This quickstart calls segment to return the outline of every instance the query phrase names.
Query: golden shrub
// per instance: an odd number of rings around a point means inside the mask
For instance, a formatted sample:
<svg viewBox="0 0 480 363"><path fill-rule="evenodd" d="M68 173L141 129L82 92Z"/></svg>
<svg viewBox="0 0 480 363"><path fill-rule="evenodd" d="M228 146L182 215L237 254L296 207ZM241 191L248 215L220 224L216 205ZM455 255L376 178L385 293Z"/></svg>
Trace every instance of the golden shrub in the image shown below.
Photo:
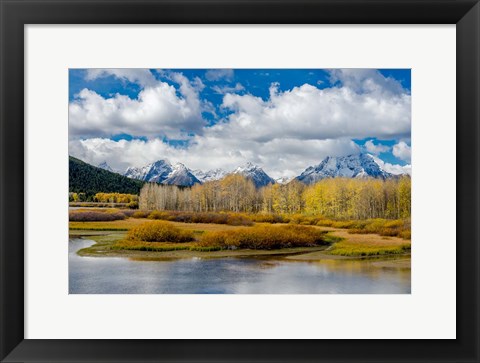
<svg viewBox="0 0 480 363"><path fill-rule="evenodd" d="M324 240L325 232L313 227L294 225L273 226L263 225L246 228L241 228L234 230L214 232L210 232L205 234L199 244L201 246L218 247L228 249L236 248L257 249L272 249L294 247L309 247L328 243Z"/></svg>
<svg viewBox="0 0 480 363"><path fill-rule="evenodd" d="M182 230L167 222L163 221L153 221L151 222L147 222L130 229L127 235L127 240L137 240L149 242L186 242L193 241L194 237L191 231Z"/></svg>

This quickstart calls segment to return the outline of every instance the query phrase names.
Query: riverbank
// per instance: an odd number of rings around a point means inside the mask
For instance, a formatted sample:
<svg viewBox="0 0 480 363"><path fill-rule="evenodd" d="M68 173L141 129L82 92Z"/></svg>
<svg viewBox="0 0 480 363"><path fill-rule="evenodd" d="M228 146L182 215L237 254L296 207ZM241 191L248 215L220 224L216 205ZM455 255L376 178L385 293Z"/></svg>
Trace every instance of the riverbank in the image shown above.
<svg viewBox="0 0 480 363"><path fill-rule="evenodd" d="M275 257L291 261L306 261L347 260L369 261L374 260L380 263L378 267L391 268L410 268L410 251L392 254L387 253L379 256L371 255L344 256L332 253L337 248L368 246L372 248L394 248L405 245L406 241L397 237L388 237L372 234L354 234L345 229L326 227L315 227L324 231L333 239L340 241L326 246L286 248L271 250L253 250L249 249L206 251L190 250L196 242L178 243L161 243L167 250L170 246L172 250L156 251L145 251L114 248L116 243L125 239L127 230L141 223L134 218L122 221L102 222L71 222L70 237L90 239L97 242L91 246L78 251L79 256L100 257L120 257L141 260L163 260L189 258L198 258L202 259L236 257L255 257L262 258ZM171 222L177 227L192 231L197 237L209 231L232 230L243 227L200 223L191 223ZM402 261L401 263L391 262L395 260Z"/></svg>

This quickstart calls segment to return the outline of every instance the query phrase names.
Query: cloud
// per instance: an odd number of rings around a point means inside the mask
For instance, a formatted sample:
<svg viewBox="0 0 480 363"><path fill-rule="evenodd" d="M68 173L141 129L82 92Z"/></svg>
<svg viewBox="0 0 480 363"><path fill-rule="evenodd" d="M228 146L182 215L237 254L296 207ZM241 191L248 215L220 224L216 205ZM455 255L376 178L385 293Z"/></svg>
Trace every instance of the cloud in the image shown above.
<svg viewBox="0 0 480 363"><path fill-rule="evenodd" d="M343 86L357 93L369 93L394 94L401 94L406 92L399 81L389 77L384 77L381 73L374 69L335 69L329 71L330 75L330 81L333 83L339 82Z"/></svg>
<svg viewBox="0 0 480 363"><path fill-rule="evenodd" d="M410 95L406 93L394 94L377 88L368 93L359 93L348 87L337 87L321 89L311 85L306 84L281 93L278 89L278 85L273 83L270 89L270 98L265 101L261 98L249 94L241 95L228 93L224 97L222 107L232 112L228 118L228 124L222 124L217 127L219 132L226 132L238 135L251 134L258 140L269 140L287 135L300 139L329 139L343 137L363 139L369 137L383 139L397 139L410 136L410 128L411 102Z"/></svg>
<svg viewBox="0 0 480 363"><path fill-rule="evenodd" d="M259 165L274 178L282 176L296 176L309 166L318 164L327 156L341 156L358 152L359 148L355 143L348 139L334 140L312 140L278 139L266 143L232 138L227 140L205 135L193 137L187 148L178 148L170 145L157 138L145 141L140 139L115 141L105 138L94 138L82 140L70 140L69 145L69 151L71 155L94 165L106 161L114 169L121 172L131 166L142 166L160 159L167 159L173 162L181 162L191 169L201 169L205 171L219 167L229 171L233 170L238 166L250 161Z"/></svg>
<svg viewBox="0 0 480 363"><path fill-rule="evenodd" d="M157 82L157 81L153 74L147 69L87 69L85 79L89 81L110 76L113 76L117 78L122 80L126 80L130 82L138 84L143 87L154 86Z"/></svg>
<svg viewBox="0 0 480 363"><path fill-rule="evenodd" d="M227 86L228 85L222 86L220 86L216 85L212 87L212 89L215 93L220 94L234 93L245 90L245 87L239 83L235 83L237 84L233 87Z"/></svg>
<svg viewBox="0 0 480 363"><path fill-rule="evenodd" d="M278 83L271 83L268 97L262 98L244 92L244 86L239 83L234 85L217 84L211 88L224 96L218 108L209 101L200 97L205 85L199 77L191 79L178 72L162 71L162 81L156 79L150 71L100 70L86 75L92 79L112 75L117 78L140 84L143 88L135 99L118 94L106 99L92 90L82 89L69 105L70 154L95 165L107 161L115 170L122 171L131 166L142 166L162 158L184 163L188 168L207 170L220 167L230 171L249 160L261 166L273 177L299 175L306 167L318 164L327 156L342 156L359 152L363 148L375 155L389 151L389 147L369 140L361 147L355 144L352 139L406 140L410 135L411 96L397 81L382 76L378 71L360 70L358 74L350 71L331 71L330 75L336 83L334 87L320 89L313 85L307 84L280 92ZM410 163L410 147L402 140L393 147L393 155ZM211 70L204 73L207 80L233 79L233 70ZM409 169L410 165L402 166L382 162L385 170L397 174ZM188 140L187 146L175 147L162 141L166 138ZM202 116L202 111L214 114L215 124L207 123ZM131 135L135 139L115 141L108 138L121 134ZM216 111L221 111L222 119L217 118Z"/></svg>
<svg viewBox="0 0 480 363"><path fill-rule="evenodd" d="M381 168L386 171L392 174L396 175L407 174L411 176L412 174L412 169L410 164L404 165L404 166L397 164L393 164L384 162L384 161L379 158L374 156L374 159Z"/></svg>
<svg viewBox="0 0 480 363"><path fill-rule="evenodd" d="M208 70L205 74L205 78L210 81L218 81L224 79L228 81L232 80L234 75L234 71L231 69L211 69L213 70Z"/></svg>
<svg viewBox="0 0 480 363"><path fill-rule="evenodd" d="M400 159L409 163L411 159L411 147L407 145L404 141L400 141L399 143L393 146L393 155Z"/></svg>
<svg viewBox="0 0 480 363"><path fill-rule="evenodd" d="M155 81L155 85L144 88L138 95L137 99L132 99L128 96L117 94L110 98L105 98L95 92L85 88L78 93L69 105L69 138L106 137L121 134L150 137L165 136L172 138L182 138L189 133L201 133L205 122L202 118L203 105L199 97L199 91L204 87L199 79L191 82L179 72L171 76L180 86L178 95L175 87L165 82Z"/></svg>
<svg viewBox="0 0 480 363"><path fill-rule="evenodd" d="M368 140L364 145L365 149L370 153L376 155L387 152L390 150L390 147L385 145L379 144L375 145L372 140Z"/></svg>

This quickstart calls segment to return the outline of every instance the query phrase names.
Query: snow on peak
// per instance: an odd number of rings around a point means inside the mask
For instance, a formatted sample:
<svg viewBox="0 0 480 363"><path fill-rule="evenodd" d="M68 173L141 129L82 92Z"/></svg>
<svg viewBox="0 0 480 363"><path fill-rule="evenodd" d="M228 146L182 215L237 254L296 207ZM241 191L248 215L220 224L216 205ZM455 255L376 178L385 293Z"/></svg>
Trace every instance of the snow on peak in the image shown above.
<svg viewBox="0 0 480 363"><path fill-rule="evenodd" d="M309 167L296 179L307 184L312 184L322 179L338 177L355 178L366 178L368 177L382 179L392 178L394 175L384 170L375 159L374 155L364 153L354 154L342 157L335 157L327 156L319 165Z"/></svg>
<svg viewBox="0 0 480 363"><path fill-rule="evenodd" d="M287 184L295 178L293 177L282 176L275 179L275 181L276 183L281 184Z"/></svg>
<svg viewBox="0 0 480 363"><path fill-rule="evenodd" d="M181 163L177 163L172 166L173 171L183 171L188 170L187 167L183 164Z"/></svg>
<svg viewBox="0 0 480 363"><path fill-rule="evenodd" d="M135 167L131 167L127 169L124 175L131 178L151 182L163 182L173 170L172 166L169 161L165 160L159 160L140 168Z"/></svg>
<svg viewBox="0 0 480 363"><path fill-rule="evenodd" d="M191 186L200 182L195 176L184 164L180 163L175 163L177 164L173 165L171 173L167 177L162 183L165 184L172 185L187 186Z"/></svg>
<svg viewBox="0 0 480 363"><path fill-rule="evenodd" d="M115 172L114 171L105 160L104 162L100 163L97 167L111 172Z"/></svg>
<svg viewBox="0 0 480 363"><path fill-rule="evenodd" d="M196 170L192 171L193 175L199 180L203 183L209 181L219 180L226 176L228 173L224 170L220 168L215 169L211 170L204 172L201 170Z"/></svg>
<svg viewBox="0 0 480 363"><path fill-rule="evenodd" d="M230 174L239 174L253 181L256 187L262 187L272 183L287 184L294 178L282 176L274 180L258 165L248 162L230 172L218 168L204 172L198 169L193 171L181 163L171 164L168 160L162 159L140 168L132 167L127 169L124 175L131 178L152 182L184 186L191 186L197 183L203 183L215 180L219 180ZM296 179L310 185L324 178L342 177L347 178L376 178L384 180L402 174L412 174L410 165L402 166L394 166L384 162L373 154L361 153L340 157L326 156L319 165L310 166L303 171ZM109 167L106 162L98 166L104 168Z"/></svg>
<svg viewBox="0 0 480 363"><path fill-rule="evenodd" d="M269 184L274 184L275 180L270 177L262 168L248 161L246 164L237 168L233 173L242 175L247 178L252 180L256 187L261 187L265 186Z"/></svg>
<svg viewBox="0 0 480 363"><path fill-rule="evenodd" d="M172 165L168 160L162 159L164 160L159 160L140 168L132 167L128 168L124 174L126 176L135 179L146 181L172 185L189 186L200 182L190 171L184 164L178 163Z"/></svg>

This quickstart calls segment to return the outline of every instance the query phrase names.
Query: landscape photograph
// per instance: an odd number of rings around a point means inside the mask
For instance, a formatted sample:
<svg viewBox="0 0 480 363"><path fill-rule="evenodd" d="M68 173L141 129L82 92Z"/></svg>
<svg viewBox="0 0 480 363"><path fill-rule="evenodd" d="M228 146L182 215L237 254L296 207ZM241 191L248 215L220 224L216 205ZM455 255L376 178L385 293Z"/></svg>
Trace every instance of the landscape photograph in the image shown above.
<svg viewBox="0 0 480 363"><path fill-rule="evenodd" d="M411 69L190 69L90 68L69 70L68 138L69 180L68 206L69 216L68 257L70 294L411 294L411 191L412 169L411 120Z"/></svg>

